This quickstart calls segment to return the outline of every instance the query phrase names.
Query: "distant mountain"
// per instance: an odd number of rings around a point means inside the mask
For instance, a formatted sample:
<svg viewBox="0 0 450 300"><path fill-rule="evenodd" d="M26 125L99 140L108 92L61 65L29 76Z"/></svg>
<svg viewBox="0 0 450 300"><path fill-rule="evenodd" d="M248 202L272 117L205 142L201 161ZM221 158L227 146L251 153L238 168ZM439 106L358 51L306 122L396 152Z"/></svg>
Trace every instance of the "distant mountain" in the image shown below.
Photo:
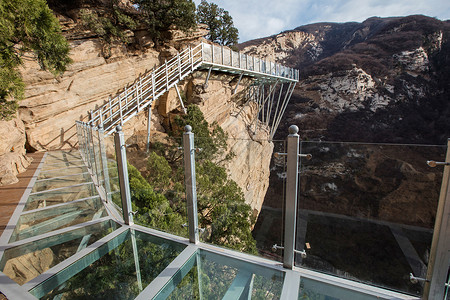
<svg viewBox="0 0 450 300"><path fill-rule="evenodd" d="M270 37L249 41L238 45L241 51L251 54L255 54L300 69L301 80L297 86L278 132L279 137L284 137L290 124L298 125L303 138L312 139L350 141L416 143L436 143L443 144L450 135L450 22L419 15L404 17L380 18L373 17L361 23L319 23L302 26Z"/></svg>

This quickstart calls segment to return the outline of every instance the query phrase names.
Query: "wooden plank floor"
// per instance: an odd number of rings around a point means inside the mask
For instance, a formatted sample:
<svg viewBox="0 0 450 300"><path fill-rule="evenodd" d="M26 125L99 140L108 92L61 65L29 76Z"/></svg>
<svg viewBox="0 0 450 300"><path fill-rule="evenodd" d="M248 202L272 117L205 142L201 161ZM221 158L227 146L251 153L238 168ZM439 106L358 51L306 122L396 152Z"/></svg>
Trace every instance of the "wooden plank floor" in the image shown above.
<svg viewBox="0 0 450 300"><path fill-rule="evenodd" d="M0 235L2 234L8 223L16 207L24 192L35 172L42 159L44 152L37 152L26 155L34 159L26 171L18 175L19 182L11 185L0 186Z"/></svg>

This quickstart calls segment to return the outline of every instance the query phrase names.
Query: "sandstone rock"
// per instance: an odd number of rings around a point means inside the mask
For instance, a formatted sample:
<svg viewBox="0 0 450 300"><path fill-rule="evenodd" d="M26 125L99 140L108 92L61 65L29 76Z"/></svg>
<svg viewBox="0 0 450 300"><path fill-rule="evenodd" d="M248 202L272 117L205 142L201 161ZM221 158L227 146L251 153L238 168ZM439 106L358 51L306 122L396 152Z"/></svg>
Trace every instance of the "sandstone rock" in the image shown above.
<svg viewBox="0 0 450 300"><path fill-rule="evenodd" d="M22 121L16 117L9 121L0 121L0 136L2 137L2 141L0 144L0 185L5 185L15 183L18 181L16 175L24 171L29 166L31 159L26 156L24 147L26 138L24 125Z"/></svg>
<svg viewBox="0 0 450 300"><path fill-rule="evenodd" d="M71 57L74 62L70 65L68 70L62 77L54 78L49 72L41 71L35 62L27 62L22 70L22 74L26 85L25 95L26 99L20 102L20 117L24 122L30 148L41 150L59 149L77 146L75 130L75 120L87 120L87 112L106 101L109 95L114 95L128 84L132 82L141 74L158 64L158 51L148 50L140 56L131 56L119 48L112 58L107 61L101 55L101 44L98 39L83 40L71 41Z"/></svg>
<svg viewBox="0 0 450 300"><path fill-rule="evenodd" d="M54 257L53 251L49 247L44 249L22 255L22 256L11 259L6 262L3 272L13 280L20 285L22 285L32 279L43 273L51 267L53 263Z"/></svg>

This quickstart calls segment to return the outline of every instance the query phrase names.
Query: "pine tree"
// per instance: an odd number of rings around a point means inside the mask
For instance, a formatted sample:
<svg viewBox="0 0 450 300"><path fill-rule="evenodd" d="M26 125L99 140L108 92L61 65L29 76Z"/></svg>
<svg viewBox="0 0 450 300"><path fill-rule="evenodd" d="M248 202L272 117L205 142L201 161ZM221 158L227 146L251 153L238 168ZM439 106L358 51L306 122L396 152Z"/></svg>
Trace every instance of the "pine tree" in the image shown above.
<svg viewBox="0 0 450 300"><path fill-rule="evenodd" d="M233 20L228 11L225 10L214 3L209 3L205 0L202 0L197 9L197 22L208 25L209 34L207 37L210 41L221 44L221 45L230 46L237 44L238 40L238 31L236 27L234 27Z"/></svg>
<svg viewBox="0 0 450 300"><path fill-rule="evenodd" d="M17 102L23 98L24 85L20 74L17 69L23 62L23 58L32 59L37 60L41 68L52 72L55 76L65 71L67 66L70 62L69 53L69 46L65 38L61 35L61 31L58 21L49 8L45 0L1 0L0 6L0 119L9 119L15 112L18 106Z"/></svg>

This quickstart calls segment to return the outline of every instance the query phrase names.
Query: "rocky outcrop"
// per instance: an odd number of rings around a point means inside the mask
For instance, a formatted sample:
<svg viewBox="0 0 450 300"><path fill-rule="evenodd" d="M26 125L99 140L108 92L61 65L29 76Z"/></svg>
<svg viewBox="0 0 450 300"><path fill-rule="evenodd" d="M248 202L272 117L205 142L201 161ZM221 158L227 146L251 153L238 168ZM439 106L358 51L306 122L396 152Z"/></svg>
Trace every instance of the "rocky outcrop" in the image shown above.
<svg viewBox="0 0 450 300"><path fill-rule="evenodd" d="M9 121L0 121L0 136L2 137L2 141L0 144L0 185L5 185L15 183L18 181L16 175L24 171L29 165L32 160L25 155L25 128L23 123L17 116Z"/></svg>
<svg viewBox="0 0 450 300"><path fill-rule="evenodd" d="M25 94L26 98L20 102L20 118L24 121L29 149L44 150L68 148L76 147L75 120L87 120L88 111L105 102L109 96L114 95L128 84L134 81L138 76L159 63L159 52L150 49L140 55L132 55L124 48L117 48L113 57L106 59L101 55L101 42L97 39L71 41L71 56L73 62L63 76L55 78L47 72L41 71L35 62L27 62L24 67L22 73L26 86Z"/></svg>
<svg viewBox="0 0 450 300"><path fill-rule="evenodd" d="M278 132L286 132L288 124L298 124L302 138L327 140L348 141L422 143L442 144L448 139L450 107L448 100L450 93L449 77L450 23L423 16L416 16L389 18L371 18L361 23L319 23L304 26L266 38L246 42L238 46L245 53L256 53L270 57L274 57L277 61L300 69L300 81L296 88ZM348 130L349 126L357 130Z"/></svg>
<svg viewBox="0 0 450 300"><path fill-rule="evenodd" d="M255 217L259 214L269 183L269 168L271 156L273 149L273 143L268 141L269 135L268 129L259 124L255 127L255 118L258 110L254 103L244 104L246 90L253 80L243 77L235 93L233 93L239 77L230 75L213 72L205 85L207 71L197 71L181 82L178 86L184 107L190 104L197 104L204 115L206 121L211 124L215 122L220 126L228 136L227 145L227 152L223 154L223 158L230 153L235 153L232 159L221 163L228 171L230 178L236 182L243 192L246 203L252 207ZM182 104L174 88L160 98L152 106L151 136L153 140L163 141L169 131L176 129L175 117L183 113ZM148 112L143 112L124 125L125 137L136 136L127 140L127 144L134 144L141 150L145 148ZM133 162L140 170L145 172L145 166L135 158Z"/></svg>

